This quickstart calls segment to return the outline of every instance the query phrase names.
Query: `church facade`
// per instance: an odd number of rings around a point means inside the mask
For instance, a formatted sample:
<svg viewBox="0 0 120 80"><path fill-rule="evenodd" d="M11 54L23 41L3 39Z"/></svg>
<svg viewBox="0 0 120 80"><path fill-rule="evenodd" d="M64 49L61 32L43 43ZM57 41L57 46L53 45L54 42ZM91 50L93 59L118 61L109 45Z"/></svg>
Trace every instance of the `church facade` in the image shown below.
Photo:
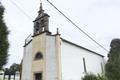
<svg viewBox="0 0 120 80"><path fill-rule="evenodd" d="M57 33L53 35L49 30L49 15L43 12L45 11L42 8L42 4L38 13L38 14L37 18L34 21L34 31L32 37L30 35L25 41L23 58L22 63L22 65L21 80L81 80L82 77L87 73L94 73L92 74L104 73L104 65L105 63L104 56L90 50L76 44L62 38L61 38L59 33L57 30Z"/></svg>

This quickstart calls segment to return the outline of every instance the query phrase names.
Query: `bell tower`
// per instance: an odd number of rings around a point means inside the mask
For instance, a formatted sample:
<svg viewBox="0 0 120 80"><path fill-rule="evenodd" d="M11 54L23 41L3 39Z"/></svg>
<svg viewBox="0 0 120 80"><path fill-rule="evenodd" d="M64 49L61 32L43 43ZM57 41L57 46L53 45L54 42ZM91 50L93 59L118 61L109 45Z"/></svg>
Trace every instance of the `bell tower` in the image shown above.
<svg viewBox="0 0 120 80"><path fill-rule="evenodd" d="M58 31L57 32L56 34L52 35L50 31L49 33L49 16L46 12L45 14L44 11L42 7L42 3L40 3L40 10L38 11L38 15L33 22L34 22L33 33L32 39L31 37L29 40L29 37L25 40L24 53L22 69L22 76L21 80L61 80L61 74L62 76L61 67L61 42L60 35Z"/></svg>
<svg viewBox="0 0 120 80"><path fill-rule="evenodd" d="M34 33L33 31L34 35L33 33L34 36L41 33L46 32L50 33L49 30L49 16L46 12L45 14L44 11L42 7L42 3L40 3L40 10L38 11L38 15L34 21L33 20L34 24Z"/></svg>

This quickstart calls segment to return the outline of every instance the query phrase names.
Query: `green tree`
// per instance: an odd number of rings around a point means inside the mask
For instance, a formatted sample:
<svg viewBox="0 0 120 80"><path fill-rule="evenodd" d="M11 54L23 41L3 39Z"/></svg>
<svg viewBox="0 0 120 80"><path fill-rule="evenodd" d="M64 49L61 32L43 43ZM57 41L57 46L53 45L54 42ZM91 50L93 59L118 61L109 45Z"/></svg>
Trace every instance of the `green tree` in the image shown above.
<svg viewBox="0 0 120 80"><path fill-rule="evenodd" d="M4 7L0 4L0 70L1 70L3 66L7 63L8 57L8 50L9 46L8 39L8 35L9 33L3 18L4 11Z"/></svg>
<svg viewBox="0 0 120 80"><path fill-rule="evenodd" d="M109 53L108 56L108 61L107 61L105 69L106 71L105 75L107 76L108 80L120 80L120 39L113 39L110 45L111 48Z"/></svg>
<svg viewBox="0 0 120 80"><path fill-rule="evenodd" d="M15 63L14 63L8 68L3 69L6 74L15 74L18 70L20 73L20 65Z"/></svg>
<svg viewBox="0 0 120 80"><path fill-rule="evenodd" d="M9 70L13 72L20 71L20 65L18 64L14 63L10 66Z"/></svg>

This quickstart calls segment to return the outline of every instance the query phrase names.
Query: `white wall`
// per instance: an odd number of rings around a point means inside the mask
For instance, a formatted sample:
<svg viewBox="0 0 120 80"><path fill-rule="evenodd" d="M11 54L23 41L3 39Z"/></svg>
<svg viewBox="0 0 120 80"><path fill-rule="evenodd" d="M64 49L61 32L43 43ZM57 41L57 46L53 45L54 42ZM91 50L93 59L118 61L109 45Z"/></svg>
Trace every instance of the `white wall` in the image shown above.
<svg viewBox="0 0 120 80"><path fill-rule="evenodd" d="M87 72L90 72L95 74L100 73L102 73L101 64L102 62L104 65L104 58L96 54L83 49L71 44L64 41L62 41L61 46L61 58L62 62L61 60L62 68L62 80L80 80L82 76L83 77L85 75L84 70L83 61L83 57L84 57L86 62L86 66Z"/></svg>
<svg viewBox="0 0 120 80"><path fill-rule="evenodd" d="M23 59L22 72L22 80L32 80L30 79L31 75L31 71L32 57L32 42L30 43L25 47L24 48L24 52L23 56L24 54Z"/></svg>
<svg viewBox="0 0 120 80"><path fill-rule="evenodd" d="M57 76L56 78L57 74L57 65L56 56L55 43L55 37L53 36L47 36L46 43L46 80L56 80Z"/></svg>

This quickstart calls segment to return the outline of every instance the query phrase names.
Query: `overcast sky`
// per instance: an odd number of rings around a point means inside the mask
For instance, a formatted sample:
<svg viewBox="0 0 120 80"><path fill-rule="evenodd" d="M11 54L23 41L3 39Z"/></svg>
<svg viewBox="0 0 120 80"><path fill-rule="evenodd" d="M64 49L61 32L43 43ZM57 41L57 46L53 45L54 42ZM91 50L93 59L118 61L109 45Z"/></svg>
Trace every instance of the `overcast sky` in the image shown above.
<svg viewBox="0 0 120 80"><path fill-rule="evenodd" d="M120 38L120 0L50 0L53 4L65 14L72 20L82 29L98 42L102 45L107 49L109 50L110 46L109 48L110 43L113 38ZM9 53L10 54L9 59L7 66L9 66L13 63L20 63L21 60L23 56L23 49L24 41L25 39L28 35L33 33L33 21L37 16L40 4L40 1L38 0L2 0L2 3L6 9L5 12L4 18L7 26L10 32L9 37L10 46ZM96 44L93 42L81 32L77 29L68 21L58 12L45 0L42 0L43 3L43 7L46 13L48 13L50 16L50 22L49 24L50 30L53 34L56 33L56 28L60 28L59 29L61 36L62 37L68 40L78 44L81 46L85 47L101 54L106 56L108 52L105 51ZM16 4L25 12L21 12L15 5ZM24 14L26 13L27 15Z"/></svg>

